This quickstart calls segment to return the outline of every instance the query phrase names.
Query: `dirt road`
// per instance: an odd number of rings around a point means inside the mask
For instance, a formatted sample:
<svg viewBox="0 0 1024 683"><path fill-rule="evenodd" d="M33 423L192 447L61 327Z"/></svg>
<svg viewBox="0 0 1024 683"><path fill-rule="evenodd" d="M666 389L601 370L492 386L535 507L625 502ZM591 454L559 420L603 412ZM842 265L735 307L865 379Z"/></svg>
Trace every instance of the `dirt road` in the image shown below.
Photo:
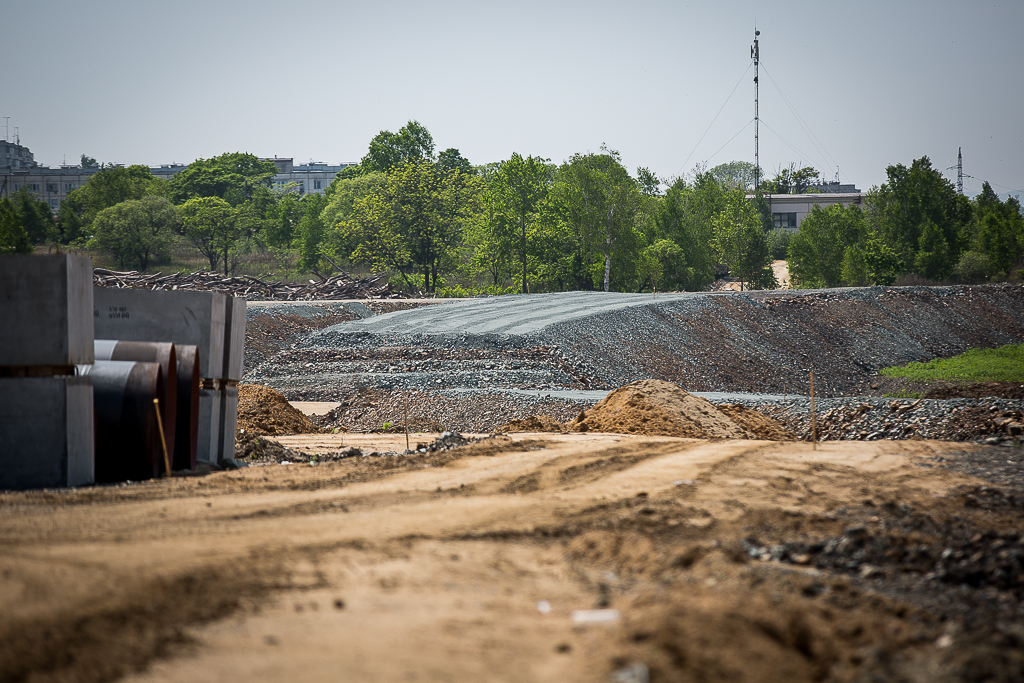
<svg viewBox="0 0 1024 683"><path fill-rule="evenodd" d="M1024 501L942 466L968 454L1005 456L1006 449L923 441L810 444L789 442L709 441L599 434L519 434L440 453L400 458L355 458L331 464L276 466L73 491L0 494L0 681L212 681L602 681L1018 680L1023 673L1021 617ZM388 450L398 435L361 436L389 441L362 449Z"/></svg>

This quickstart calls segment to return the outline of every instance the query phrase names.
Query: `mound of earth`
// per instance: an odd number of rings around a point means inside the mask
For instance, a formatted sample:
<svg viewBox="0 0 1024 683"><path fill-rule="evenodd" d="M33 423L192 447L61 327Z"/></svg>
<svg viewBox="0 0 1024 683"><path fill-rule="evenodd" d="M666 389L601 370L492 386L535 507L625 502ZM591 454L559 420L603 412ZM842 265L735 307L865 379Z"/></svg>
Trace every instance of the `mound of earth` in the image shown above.
<svg viewBox="0 0 1024 683"><path fill-rule="evenodd" d="M496 432L600 432L695 438L719 438L781 440L792 439L796 437L774 420L753 410L740 405L716 406L705 399L693 396L673 383L659 380L644 380L626 385L611 392L591 409L583 412L571 423L562 424L545 415L535 416L513 421L499 428Z"/></svg>
<svg viewBox="0 0 1024 683"><path fill-rule="evenodd" d="M787 429L777 421L757 411L740 404L724 404L716 407L723 413L746 430L754 434L757 439L778 441L787 440L797 440L797 435Z"/></svg>
<svg viewBox="0 0 1024 683"><path fill-rule="evenodd" d="M611 392L591 410L580 414L571 427L571 431L584 432L588 431L699 438L749 438L753 436L703 398L695 397L671 382L660 380L642 380L618 388Z"/></svg>
<svg viewBox="0 0 1024 683"><path fill-rule="evenodd" d="M309 420L305 415L295 408L278 392L268 387L260 385L239 385L239 394L237 425L238 433L245 433L255 435L278 435L319 433L320 429Z"/></svg>

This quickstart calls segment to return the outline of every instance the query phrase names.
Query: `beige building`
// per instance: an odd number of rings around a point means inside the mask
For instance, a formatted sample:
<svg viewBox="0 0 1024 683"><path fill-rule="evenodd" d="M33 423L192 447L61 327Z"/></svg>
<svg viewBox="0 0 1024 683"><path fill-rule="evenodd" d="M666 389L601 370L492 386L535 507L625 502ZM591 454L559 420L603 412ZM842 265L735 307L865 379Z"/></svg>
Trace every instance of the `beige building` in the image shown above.
<svg viewBox="0 0 1024 683"><path fill-rule="evenodd" d="M841 204L845 206L862 206L867 193L859 192L825 192L821 193L793 194L764 194L770 205L774 223L774 227L796 231L804 219L812 210L815 205L823 209L834 204ZM753 199L755 195L747 195L747 199Z"/></svg>

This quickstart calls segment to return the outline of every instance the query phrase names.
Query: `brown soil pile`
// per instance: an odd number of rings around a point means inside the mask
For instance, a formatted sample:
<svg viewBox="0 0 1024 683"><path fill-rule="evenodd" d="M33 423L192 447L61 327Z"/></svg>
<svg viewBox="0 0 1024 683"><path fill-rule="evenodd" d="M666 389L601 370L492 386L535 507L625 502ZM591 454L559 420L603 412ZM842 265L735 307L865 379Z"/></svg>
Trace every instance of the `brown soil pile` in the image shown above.
<svg viewBox="0 0 1024 683"><path fill-rule="evenodd" d="M545 415L535 416L513 421L497 429L497 433L514 432L600 432L695 438L744 438L770 440L788 440L797 438L773 419L740 405L716 406L705 399L693 396L672 383L659 380L643 380L615 389L589 411L582 412L573 422L562 424Z"/></svg>
<svg viewBox="0 0 1024 683"><path fill-rule="evenodd" d="M796 440L797 436L775 420L757 411L740 404L726 404L717 406L719 410L743 428L755 435L756 439L777 441L790 440Z"/></svg>
<svg viewBox="0 0 1024 683"><path fill-rule="evenodd" d="M660 380L644 380L620 387L610 393L590 410L580 415L571 426L571 431L582 432L588 431L697 438L750 438L754 435L747 432L705 399L693 396L672 383Z"/></svg>
<svg viewBox="0 0 1024 683"><path fill-rule="evenodd" d="M260 385L239 385L239 396L237 426L238 432L257 435L277 435L319 433L319 428L310 421L305 415L295 408L278 392L268 387Z"/></svg>

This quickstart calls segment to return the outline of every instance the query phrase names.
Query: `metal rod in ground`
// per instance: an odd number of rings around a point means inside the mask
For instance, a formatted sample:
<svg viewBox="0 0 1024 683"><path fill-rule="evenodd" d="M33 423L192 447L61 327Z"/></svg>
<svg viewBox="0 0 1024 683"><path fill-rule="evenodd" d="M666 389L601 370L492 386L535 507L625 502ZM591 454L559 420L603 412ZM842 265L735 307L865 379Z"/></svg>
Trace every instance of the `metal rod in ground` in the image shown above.
<svg viewBox="0 0 1024 683"><path fill-rule="evenodd" d="M404 419L406 442L407 447L406 452L410 452L409 431L408 408L408 395L407 391L404 395Z"/></svg>
<svg viewBox="0 0 1024 683"><path fill-rule="evenodd" d="M158 428L162 449L165 467L166 476L171 477L171 470L163 427L158 397L153 399Z"/></svg>
<svg viewBox="0 0 1024 683"><path fill-rule="evenodd" d="M815 410L814 374L811 370L810 375L810 403L811 423L812 449L816 451L817 441L816 419Z"/></svg>

